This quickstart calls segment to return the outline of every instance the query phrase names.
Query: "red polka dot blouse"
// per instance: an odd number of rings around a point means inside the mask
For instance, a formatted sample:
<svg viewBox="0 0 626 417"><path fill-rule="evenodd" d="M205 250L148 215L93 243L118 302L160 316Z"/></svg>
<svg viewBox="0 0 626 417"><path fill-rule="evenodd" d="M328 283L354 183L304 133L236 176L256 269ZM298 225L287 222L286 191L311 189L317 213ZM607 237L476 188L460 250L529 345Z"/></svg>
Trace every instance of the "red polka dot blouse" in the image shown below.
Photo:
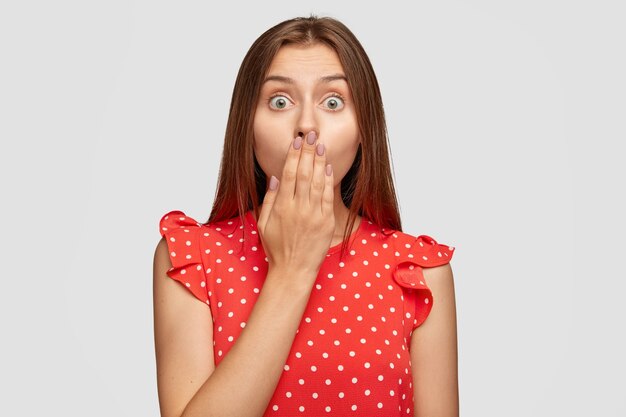
<svg viewBox="0 0 626 417"><path fill-rule="evenodd" d="M409 349L412 331L426 320L433 305L432 294L424 278L422 269L447 264L452 258L454 248L437 242L427 235L414 236L398 231L382 229L364 217L353 233L354 241L342 262L339 258L342 243L330 247L318 275L275 392L265 412L264 416L413 416L413 395L411 365ZM269 266L261 245L255 218L249 210L245 215L245 224L241 224L239 217L204 225L178 211L170 211L160 219L160 232L168 244L172 266L167 275L182 284L199 300L212 310L214 335L214 359L217 367L233 345L244 327L262 287Z"/></svg>

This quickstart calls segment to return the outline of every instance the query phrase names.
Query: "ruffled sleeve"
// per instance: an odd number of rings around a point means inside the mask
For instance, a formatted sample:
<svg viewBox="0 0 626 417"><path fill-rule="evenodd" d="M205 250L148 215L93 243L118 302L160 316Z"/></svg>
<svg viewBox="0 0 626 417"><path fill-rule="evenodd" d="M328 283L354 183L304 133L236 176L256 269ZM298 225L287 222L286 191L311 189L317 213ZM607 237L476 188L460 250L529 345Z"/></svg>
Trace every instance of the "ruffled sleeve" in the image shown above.
<svg viewBox="0 0 626 417"><path fill-rule="evenodd" d="M167 272L168 276L184 285L197 299L208 305L209 301L204 270L200 250L200 233L202 225L192 218L187 216L181 211L170 211L163 216L159 223L159 229L160 233L165 239L167 243L172 267Z"/></svg>
<svg viewBox="0 0 626 417"><path fill-rule="evenodd" d="M393 278L397 284L409 290L414 294L415 306L413 317L413 329L417 328L425 321L431 310L433 305L433 299L431 290L428 286L423 274L423 268L433 267L443 265L450 261L454 252L455 248L442 244L436 242L432 237L425 235L419 235L411 245L407 253L399 259L393 272Z"/></svg>

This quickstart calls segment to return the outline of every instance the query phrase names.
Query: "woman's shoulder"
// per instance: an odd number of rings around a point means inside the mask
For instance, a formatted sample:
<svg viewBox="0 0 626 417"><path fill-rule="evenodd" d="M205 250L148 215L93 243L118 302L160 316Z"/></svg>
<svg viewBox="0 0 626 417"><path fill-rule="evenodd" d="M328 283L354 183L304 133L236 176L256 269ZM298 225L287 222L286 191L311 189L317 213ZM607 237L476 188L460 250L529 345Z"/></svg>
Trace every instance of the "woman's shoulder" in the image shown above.
<svg viewBox="0 0 626 417"><path fill-rule="evenodd" d="M393 237L394 245L397 251L397 256L399 256L404 260L411 261L423 267L433 267L449 263L453 256L455 250L455 246L440 242L432 236L425 234L414 234L396 230L390 235Z"/></svg>
<svg viewBox="0 0 626 417"><path fill-rule="evenodd" d="M199 231L207 232L212 231L229 234L238 229L242 229L243 227L240 217L236 216L226 219L202 223L197 220L193 217L180 210L170 210L161 216L159 223L160 232L162 235L169 231L181 229L185 230L199 228ZM248 217L246 214L245 218L247 222Z"/></svg>
<svg viewBox="0 0 626 417"><path fill-rule="evenodd" d="M238 215L225 219L203 223L191 216L180 210L171 210L161 216L159 223L159 230L162 236L172 243L179 239L184 246L198 248L205 256L214 253L239 253L242 242L247 241L254 248L258 239L254 223L246 212L243 222Z"/></svg>

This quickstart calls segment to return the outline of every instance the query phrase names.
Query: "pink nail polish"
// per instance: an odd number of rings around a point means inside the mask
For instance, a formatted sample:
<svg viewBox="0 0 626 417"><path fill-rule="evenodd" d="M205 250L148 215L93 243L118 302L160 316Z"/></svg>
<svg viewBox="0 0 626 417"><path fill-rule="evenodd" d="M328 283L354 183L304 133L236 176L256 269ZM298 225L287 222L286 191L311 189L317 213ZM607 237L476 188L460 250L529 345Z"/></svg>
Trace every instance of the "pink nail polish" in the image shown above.
<svg viewBox="0 0 626 417"><path fill-rule="evenodd" d="M272 175L270 179L269 186L270 190L275 191L278 185L278 182L277 178Z"/></svg>
<svg viewBox="0 0 626 417"><path fill-rule="evenodd" d="M302 137L298 136L297 136L294 141L294 145L293 145L295 149L299 150L301 148L302 144Z"/></svg>

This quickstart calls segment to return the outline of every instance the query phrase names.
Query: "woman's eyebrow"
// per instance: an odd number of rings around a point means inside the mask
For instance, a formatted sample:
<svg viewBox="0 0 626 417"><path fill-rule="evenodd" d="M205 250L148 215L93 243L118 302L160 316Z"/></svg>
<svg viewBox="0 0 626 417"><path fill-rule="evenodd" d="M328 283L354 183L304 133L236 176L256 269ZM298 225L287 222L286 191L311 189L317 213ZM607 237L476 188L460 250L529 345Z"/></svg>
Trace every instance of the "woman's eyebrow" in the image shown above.
<svg viewBox="0 0 626 417"><path fill-rule="evenodd" d="M269 75L264 79L263 84L269 81L277 81L289 84L295 84L295 80L291 78L285 76L277 75ZM337 80L343 80L347 82L346 76L342 74L333 74L318 78L318 82L328 83Z"/></svg>

